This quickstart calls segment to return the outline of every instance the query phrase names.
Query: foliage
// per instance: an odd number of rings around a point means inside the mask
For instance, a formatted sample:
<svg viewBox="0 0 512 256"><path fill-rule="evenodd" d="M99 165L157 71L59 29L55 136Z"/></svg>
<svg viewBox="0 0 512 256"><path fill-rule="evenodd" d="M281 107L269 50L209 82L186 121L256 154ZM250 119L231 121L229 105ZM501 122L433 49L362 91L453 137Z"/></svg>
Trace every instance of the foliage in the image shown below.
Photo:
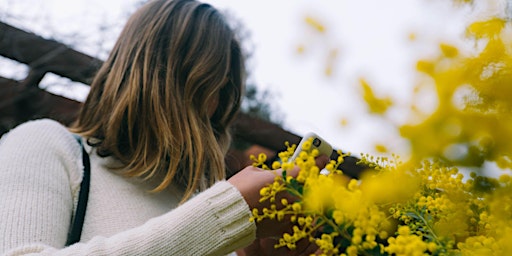
<svg viewBox="0 0 512 256"><path fill-rule="evenodd" d="M423 78L422 86L429 86L435 93L438 104L433 113L423 113L412 104L415 119L398 127L402 137L408 140L411 146L410 159L402 161L399 156L393 154L389 157L375 157L363 154L360 161L372 167L358 179L348 179L338 167L343 161L343 155L326 166L327 172L319 170L314 161L319 151L310 148L310 143L304 146L304 153L293 163L287 162L296 146L289 145L288 150L279 154L280 160L271 167L289 170L295 166L301 168L297 178L284 175L275 177L275 182L261 190L261 201L269 201L271 206L261 211L253 210L253 221L290 218L294 224L293 232L283 234L276 246L294 249L298 241L306 239L317 244L323 255L509 255L512 249L509 242L512 237L512 180L506 172L495 177L484 176L486 166L492 163L504 170L512 169L512 86L512 62L511 25L509 20L496 17L489 17L472 23L467 28L467 39L474 41L474 48L468 51L447 43L439 44L439 53L435 58L419 60L415 66ZM394 104L390 99L377 97L368 83L362 78L361 83L370 114L384 116ZM275 196L284 190L295 196L295 201L278 201ZM463 174L462 167L471 167L473 171L467 178ZM262 166L264 157L254 158L256 166ZM462 4L472 4L472 1L457 1Z"/></svg>
<svg viewBox="0 0 512 256"><path fill-rule="evenodd" d="M512 250L508 242L512 235L512 179L506 174L498 179L480 176L473 172L467 181L456 167L446 165L439 161L425 160L415 166L410 162L402 163L396 155L390 158L363 155L362 161L374 169L365 173L359 180L346 178L338 167L343 161L343 155L336 160L332 160L326 167L328 174L323 174L314 162L319 150L311 149L311 143L303 145L304 153L291 164L288 160L294 151L295 145L289 146L288 150L279 154L281 162L275 162L272 167L286 170L282 176L276 176L275 181L260 191L261 201L269 201L271 206L260 211L253 209L253 221L290 218L294 224L293 232L283 234L276 247L287 247L293 250L301 239L307 239L316 243L324 255L505 255ZM285 190L297 199L292 202L276 196ZM296 165L302 170L296 178L285 174ZM266 157L262 155L253 158L256 166L264 167Z"/></svg>
<svg viewBox="0 0 512 256"><path fill-rule="evenodd" d="M418 60L417 69L425 74L434 84L439 104L436 110L420 124L401 126L400 131L403 137L408 139L411 143L414 156L418 158L429 156L438 157L457 165L474 166L480 166L486 161L493 161L503 168L512 168L512 118L509 114L512 109L512 87L509 86L512 81L512 59L510 43L506 38L511 32L508 22L502 19L492 18L487 20L471 24L468 28L469 35L481 45L481 49L474 54L463 55L453 46L446 44L440 44L440 54L435 60ZM457 102L462 96L462 102Z"/></svg>

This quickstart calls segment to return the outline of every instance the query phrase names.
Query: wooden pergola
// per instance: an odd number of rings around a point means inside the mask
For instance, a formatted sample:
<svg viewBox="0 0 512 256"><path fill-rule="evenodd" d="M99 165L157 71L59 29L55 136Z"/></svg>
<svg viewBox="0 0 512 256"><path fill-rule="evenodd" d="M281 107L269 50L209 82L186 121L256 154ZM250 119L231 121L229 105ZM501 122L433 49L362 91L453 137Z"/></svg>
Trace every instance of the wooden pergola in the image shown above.
<svg viewBox="0 0 512 256"><path fill-rule="evenodd" d="M50 72L73 81L89 85L95 73L102 63L99 59L77 51L59 42L43 38L35 34L21 30L5 23L0 22L0 55L28 66L29 72L25 79L19 81L0 77L0 135L19 124L29 120L40 118L50 118L67 125L72 124L82 103L77 101L50 93L40 88L39 84L46 73ZM296 145L302 137L290 132L273 123L243 113L239 113L233 125L234 140L241 140L259 146L272 154L284 150L285 140ZM245 154L232 149L226 160L232 173L236 172L248 162ZM341 167L346 174L356 178L365 167L355 164L359 160L354 157L346 157L344 163ZM333 152L332 157L337 157L337 153Z"/></svg>

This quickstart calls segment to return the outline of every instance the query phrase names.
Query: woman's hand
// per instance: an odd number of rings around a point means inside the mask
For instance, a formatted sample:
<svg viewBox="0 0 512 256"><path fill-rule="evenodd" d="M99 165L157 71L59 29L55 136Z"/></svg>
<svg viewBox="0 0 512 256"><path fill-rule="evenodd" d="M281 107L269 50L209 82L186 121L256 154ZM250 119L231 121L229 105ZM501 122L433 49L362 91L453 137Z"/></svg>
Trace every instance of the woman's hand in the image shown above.
<svg viewBox="0 0 512 256"><path fill-rule="evenodd" d="M282 170L280 169L272 171L263 170L257 167L249 166L227 180L238 189L251 209L256 208L260 211L264 208L269 206L269 202L260 202L260 195L259 191L265 186L272 183L277 175L282 175ZM283 220L281 221L266 219L256 222L257 230L256 238L280 237L285 232L290 232L293 225L290 221ZM316 158L317 165L321 168L323 168L329 160L328 156L322 155ZM299 168L295 167L286 174L295 177L299 174ZM282 192L280 196L291 197L287 192Z"/></svg>

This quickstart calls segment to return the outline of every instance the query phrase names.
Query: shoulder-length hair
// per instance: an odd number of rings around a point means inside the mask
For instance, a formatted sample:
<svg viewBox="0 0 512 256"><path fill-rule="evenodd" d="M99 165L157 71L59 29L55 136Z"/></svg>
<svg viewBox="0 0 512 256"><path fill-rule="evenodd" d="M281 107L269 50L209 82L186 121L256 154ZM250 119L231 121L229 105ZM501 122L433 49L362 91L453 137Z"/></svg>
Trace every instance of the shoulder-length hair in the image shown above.
<svg viewBox="0 0 512 256"><path fill-rule="evenodd" d="M225 165L224 158L231 142L229 127L240 106L244 80L244 64L240 46L233 31L219 12L209 5L192 0L153 0L146 4L130 17L108 58L104 63L92 82L90 91L72 130L88 138L88 143L95 147L100 156L115 156L124 166L118 171L130 177L155 178L161 179L153 191L162 191L173 182L185 188L184 201L197 191L202 190L217 181L225 178ZM215 110L209 109L217 105Z"/></svg>

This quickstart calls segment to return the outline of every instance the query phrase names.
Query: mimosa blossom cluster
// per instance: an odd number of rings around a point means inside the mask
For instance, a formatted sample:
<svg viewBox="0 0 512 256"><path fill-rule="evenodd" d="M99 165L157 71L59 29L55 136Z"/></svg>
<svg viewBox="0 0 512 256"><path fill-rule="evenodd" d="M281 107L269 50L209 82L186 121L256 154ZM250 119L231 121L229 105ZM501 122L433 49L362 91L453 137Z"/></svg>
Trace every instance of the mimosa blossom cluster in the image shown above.
<svg viewBox="0 0 512 256"><path fill-rule="evenodd" d="M260 191L262 202L269 201L271 206L260 211L254 208L252 222L267 219L283 220L287 215L294 224L292 233L284 233L275 246L295 249L298 242L304 238L316 244L324 255L506 255L512 251L509 241L512 236L512 179L505 174L498 178L483 177L473 172L466 180L456 167L450 167L439 161L426 160L417 165L401 162L397 156L390 158L362 156L362 162L373 167L371 171L366 172L358 179L348 179L337 167L343 160L343 156L337 160L333 160L326 166L327 174L321 173L314 161L319 152L306 143L303 148L304 152L294 163L301 168L300 175L294 178L285 174L295 166L285 162L275 162L272 166L286 170L282 176L276 176L275 181ZM285 191L293 195L297 200L279 199L278 194ZM284 161L290 157L295 147L291 146L287 151L280 153ZM262 167L263 162L256 161L254 165ZM261 156L256 159L262 160L266 158Z"/></svg>
<svg viewBox="0 0 512 256"><path fill-rule="evenodd" d="M467 28L467 39L474 41L474 47L470 52L447 43L440 43L437 57L417 61L416 67L422 78L421 86L426 86L435 91L438 106L432 113L424 113L413 104L409 107L416 120L398 126L401 136L409 141L411 146L410 158L403 162L397 155L375 157L367 154L361 155L361 163L371 167L357 179L347 178L340 167L346 154L328 163L323 173L314 163L319 153L308 143L304 144L303 153L293 162L288 162L296 146L287 144L289 150L279 153L279 159L270 167L264 166L265 156L254 157L255 165L272 169L282 168L286 172L275 178L275 182L261 190L261 201L269 201L272 205L262 211L253 210L253 221L290 217L294 224L293 232L284 234L275 246L293 249L300 240L305 239L315 243L323 255L511 255L512 248L512 180L509 174L512 164L512 29L510 19L492 17L470 24ZM390 97L379 98L363 78L361 84L370 113L383 116L394 105ZM503 174L485 177L485 167L493 164L503 170ZM281 200L276 195L285 191L293 195L295 201ZM296 166L301 170L296 178L285 174ZM381 144L379 152L387 151Z"/></svg>

